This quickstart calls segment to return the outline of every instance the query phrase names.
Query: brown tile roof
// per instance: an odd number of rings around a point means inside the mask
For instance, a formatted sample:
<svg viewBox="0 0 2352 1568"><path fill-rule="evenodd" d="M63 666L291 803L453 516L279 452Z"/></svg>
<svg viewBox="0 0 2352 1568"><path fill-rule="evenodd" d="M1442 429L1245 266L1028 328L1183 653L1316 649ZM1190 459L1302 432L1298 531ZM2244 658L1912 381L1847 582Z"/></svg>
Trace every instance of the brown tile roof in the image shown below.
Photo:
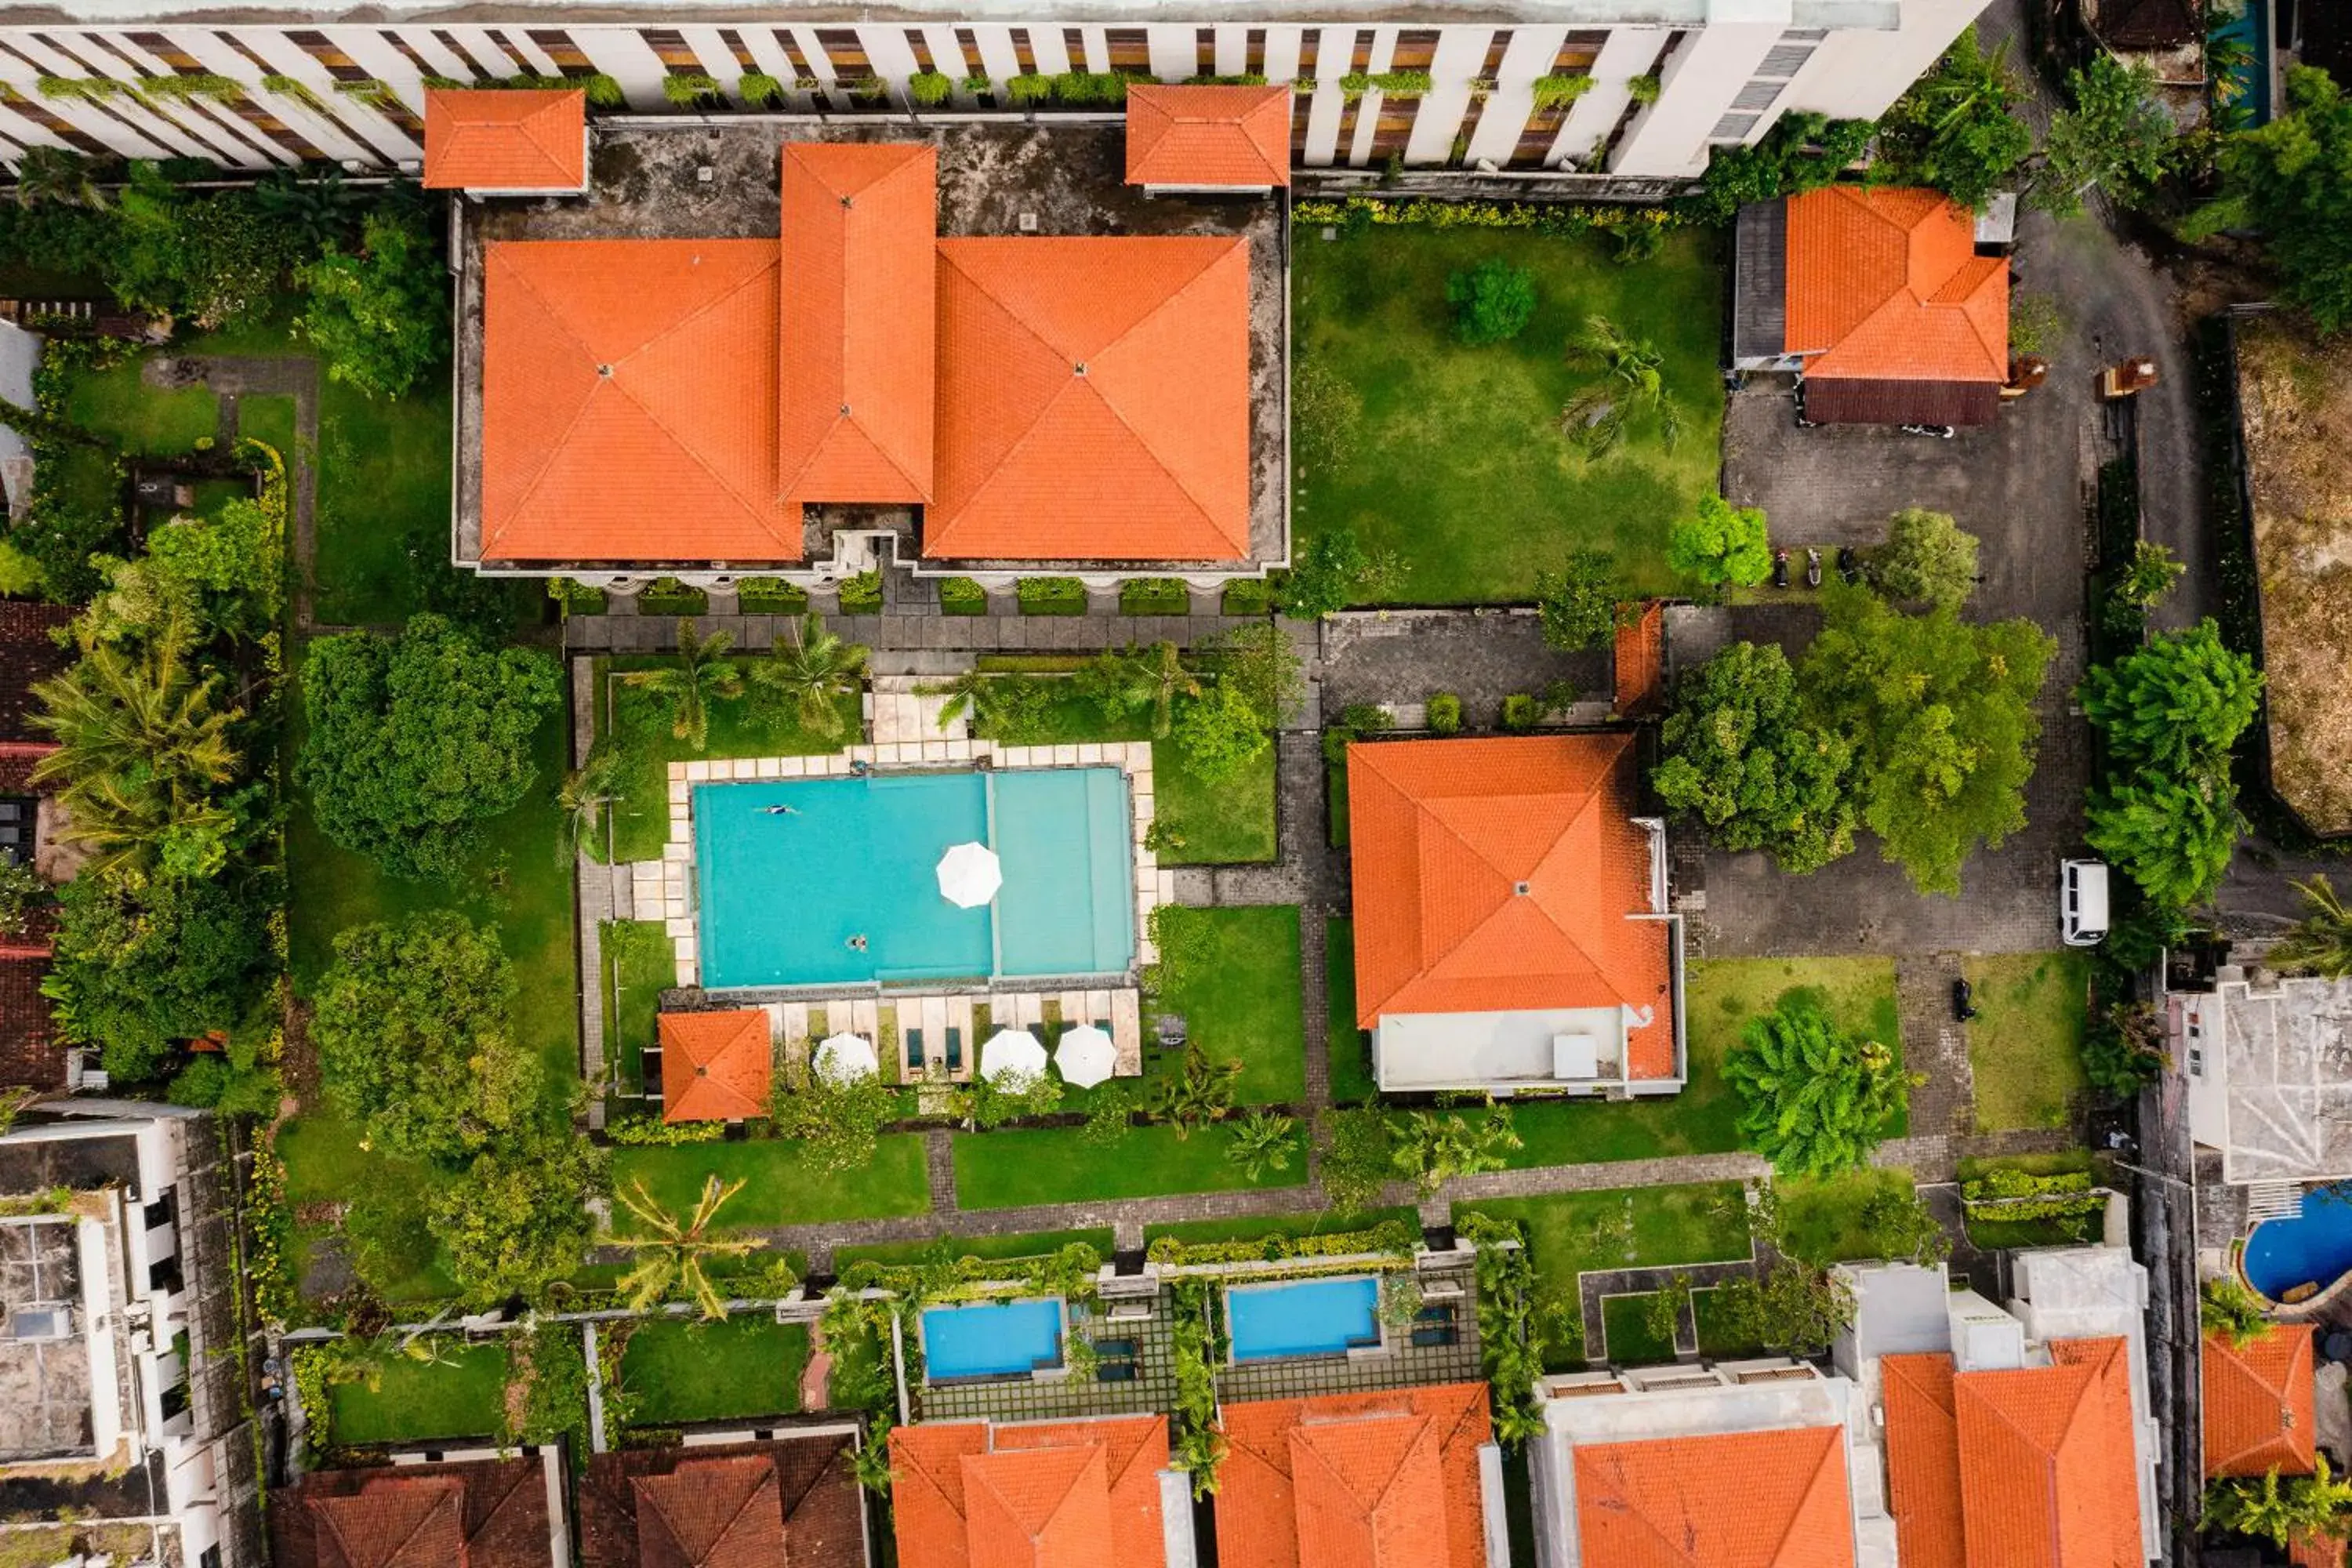
<svg viewBox="0 0 2352 1568"><path fill-rule="evenodd" d="M585 93L578 89L427 89L425 96L425 149L422 184L426 189L469 189L489 191L578 191L586 184Z"/></svg>
<svg viewBox="0 0 2352 1568"><path fill-rule="evenodd" d="M1385 1392L1228 1404L1222 1414L1228 1447L1215 1508L1217 1556L1223 1568L1480 1568L1485 1562L1483 1498L1477 1448L1492 1437L1486 1384L1451 1384Z"/></svg>
<svg viewBox="0 0 2352 1568"><path fill-rule="evenodd" d="M771 1022L763 1009L752 1008L715 1012L662 1013L656 1019L661 1049L665 1122L743 1121L767 1116L772 1058Z"/></svg>
<svg viewBox="0 0 2352 1568"><path fill-rule="evenodd" d="M929 144L835 142L787 144L782 156L780 439L781 492L789 501L886 504L928 500L931 493L936 317L927 306L934 289L937 154Z"/></svg>
<svg viewBox="0 0 2352 1568"><path fill-rule="evenodd" d="M894 1521L901 1568L1146 1568L1165 1561L1158 1475L1169 1466L1167 1422L1157 1415L1039 1423L952 1422L898 1427L891 1432Z"/></svg>
<svg viewBox="0 0 2352 1568"><path fill-rule="evenodd" d="M496 241L486 247L482 417L481 555L490 561L798 561L803 552L800 516L777 497L777 244L770 240Z"/></svg>
<svg viewBox="0 0 2352 1568"><path fill-rule="evenodd" d="M1651 600L1640 605L1631 616L1622 614L1615 632L1613 666L1615 710L1620 716L1632 717L1645 715L1660 704L1664 698L1664 645L1662 601Z"/></svg>
<svg viewBox="0 0 2352 1568"><path fill-rule="evenodd" d="M925 514L923 551L928 557L977 559L1235 560L1250 551L1249 249L1245 237L954 237L938 242L938 389L936 500Z"/></svg>
<svg viewBox="0 0 2352 1568"><path fill-rule="evenodd" d="M862 1568L866 1561L863 1505L851 1465L855 1438L838 1431L779 1436L775 1440L706 1447L625 1450L592 1457L579 1488L581 1568L764 1568L785 1563L795 1568Z"/></svg>
<svg viewBox="0 0 2352 1568"><path fill-rule="evenodd" d="M1974 216L1937 191L1840 184L1787 199L1786 347L1789 353L1809 353L1805 379L2001 384L2008 368L2008 263L2004 258L1974 255Z"/></svg>
<svg viewBox="0 0 2352 1568"><path fill-rule="evenodd" d="M514 1458L313 1472L291 1488L273 1491L268 1518L273 1568L553 1568L547 1468L539 1456Z"/></svg>
<svg viewBox="0 0 2352 1568"><path fill-rule="evenodd" d="M1290 174L1291 98L1288 85L1178 85L1137 82L1127 95L1126 179L1129 184L1248 188L1288 186Z"/></svg>
<svg viewBox="0 0 2352 1568"><path fill-rule="evenodd" d="M1811 1427L1584 1446L1574 1451L1577 1525L1583 1568L1851 1568L1855 1557L1842 1427Z"/></svg>
<svg viewBox="0 0 2352 1568"><path fill-rule="evenodd" d="M1628 918L1651 910L1649 837L1633 824L1636 760L1631 734L1610 733L1351 744L1348 752L1360 1025L1370 1029L1381 1015L1622 1005L1649 1010L1652 1022L1631 1029L1629 1071L1634 1078L1669 1078L1675 1068L1668 930L1660 921Z"/></svg>
<svg viewBox="0 0 2352 1568"><path fill-rule="evenodd" d="M43 753L53 748L50 737L29 723L38 705L30 693L33 686L63 672L75 659L70 643L61 646L56 635L70 625L76 612L68 607L18 600L0 600L0 749L15 743L33 743Z"/></svg>
<svg viewBox="0 0 2352 1568"><path fill-rule="evenodd" d="M2308 1323L2273 1323L2252 1341L2240 1346L2226 1333L2209 1333L2204 1337L2201 1363L2204 1477L2260 1477L2274 1469L2288 1475L2308 1475L2315 1469L2314 1326Z"/></svg>

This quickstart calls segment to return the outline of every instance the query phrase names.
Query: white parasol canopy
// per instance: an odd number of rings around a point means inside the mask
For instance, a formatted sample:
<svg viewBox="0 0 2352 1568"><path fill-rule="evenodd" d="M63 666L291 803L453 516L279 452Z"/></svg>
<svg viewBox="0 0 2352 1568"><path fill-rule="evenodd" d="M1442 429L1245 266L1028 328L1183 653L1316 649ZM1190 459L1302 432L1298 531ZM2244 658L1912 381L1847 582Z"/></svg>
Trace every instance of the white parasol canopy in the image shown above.
<svg viewBox="0 0 2352 1568"><path fill-rule="evenodd" d="M875 1047L863 1037L852 1033L839 1032L829 1036L817 1045L812 1058L813 1070L831 1083L844 1084L876 1076L878 1072L878 1058Z"/></svg>
<svg viewBox="0 0 2352 1568"><path fill-rule="evenodd" d="M1037 1079L1043 1077L1049 1064L1045 1047L1026 1029L1000 1028L982 1044L979 1070L982 1077L994 1084L1010 1078Z"/></svg>
<svg viewBox="0 0 2352 1568"><path fill-rule="evenodd" d="M1066 1082L1080 1088L1097 1086L1112 1076L1116 1066L1116 1048L1109 1034L1095 1025L1084 1025L1066 1030L1055 1046L1055 1059Z"/></svg>
<svg viewBox="0 0 2352 1568"><path fill-rule="evenodd" d="M1002 868L996 853L979 842L965 842L949 847L935 869L941 896L961 908L974 908L989 904L1003 884Z"/></svg>

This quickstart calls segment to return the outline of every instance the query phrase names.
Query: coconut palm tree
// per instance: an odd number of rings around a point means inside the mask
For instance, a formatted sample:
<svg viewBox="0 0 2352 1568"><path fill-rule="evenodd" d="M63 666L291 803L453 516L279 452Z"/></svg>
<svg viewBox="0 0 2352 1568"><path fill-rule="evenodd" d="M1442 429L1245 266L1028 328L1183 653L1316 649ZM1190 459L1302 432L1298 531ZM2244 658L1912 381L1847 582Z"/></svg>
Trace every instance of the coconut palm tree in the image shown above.
<svg viewBox="0 0 2352 1568"><path fill-rule="evenodd" d="M230 780L239 761L226 731L238 714L214 707L216 677L196 675L184 657L180 637L168 628L136 653L118 644L97 644L62 674L37 684L32 692L42 708L31 722L56 740L58 749L38 761L32 773L35 783L60 783L68 795L101 778L163 783L175 789L215 786Z"/></svg>
<svg viewBox="0 0 2352 1568"><path fill-rule="evenodd" d="M570 826L570 834L558 841L558 863L577 858L601 821L601 813L617 796L620 772L618 752L601 742L593 747L582 764L570 772L557 790L557 801Z"/></svg>
<svg viewBox="0 0 2352 1568"><path fill-rule="evenodd" d="M1296 1121L1287 1115L1255 1110L1233 1123L1225 1155L1253 1184L1269 1173L1287 1170L1296 1147Z"/></svg>
<svg viewBox="0 0 2352 1568"><path fill-rule="evenodd" d="M96 184L91 161L80 153L64 148L28 147L18 163L16 194L18 204L29 207L50 204L97 209L107 205L106 198Z"/></svg>
<svg viewBox="0 0 2352 1568"><path fill-rule="evenodd" d="M748 1184L742 1179L725 1186L714 1173L708 1177L699 1200L683 1219L662 1209L638 1179L615 1194L624 1207L647 1229L646 1236L611 1238L614 1245L636 1251L640 1259L619 1281L619 1289L628 1293L631 1310L641 1311L669 1296L674 1286L682 1289L699 1307L704 1321L726 1317L726 1302L706 1270L709 1259L742 1256L768 1245L762 1237L715 1237L710 1232L719 1211Z"/></svg>
<svg viewBox="0 0 2352 1568"><path fill-rule="evenodd" d="M198 792L172 789L154 778L129 780L114 774L101 774L58 794L67 809L58 839L83 850L85 870L100 875L145 876L162 864L171 873L185 876L210 876L225 859L228 839L235 827L235 816Z"/></svg>
<svg viewBox="0 0 2352 1568"><path fill-rule="evenodd" d="M708 742L709 704L711 700L731 699L742 692L742 678L740 669L724 657L734 640L730 633L716 630L705 637L697 634L692 617L679 617L677 661L662 668L624 673L624 683L646 690L669 703L674 712L673 735L700 752Z"/></svg>
<svg viewBox="0 0 2352 1568"><path fill-rule="evenodd" d="M2274 969L2305 972L2333 980L2352 975L2352 912L2324 872L2294 884L2305 904L2305 917L2272 947L2264 961Z"/></svg>
<svg viewBox="0 0 2352 1568"><path fill-rule="evenodd" d="M1218 1118L1233 1106L1242 1066L1238 1060L1213 1061L1196 1042L1189 1045L1178 1073L1157 1081L1145 1108L1154 1118L1172 1124L1181 1142L1192 1129Z"/></svg>
<svg viewBox="0 0 2352 1568"><path fill-rule="evenodd" d="M850 643L826 628L820 615L810 611L789 641L780 640L772 647L770 658L754 665L751 672L753 681L779 697L791 700L801 727L820 737L833 737L845 728L838 699L858 690L869 651L865 646Z"/></svg>
<svg viewBox="0 0 2352 1568"><path fill-rule="evenodd" d="M1562 409L1562 431L1590 461L1608 457L1622 445L1630 418L1645 411L1655 417L1662 444L1672 451L1685 428L1683 410L1663 386L1664 353L1650 341L1631 338L1605 318L1592 314L1571 340L1567 353L1571 362L1600 369L1603 379L1580 390Z"/></svg>
<svg viewBox="0 0 2352 1568"><path fill-rule="evenodd" d="M1197 697L1201 690L1200 681L1183 663L1181 652L1173 642L1163 641L1147 649L1108 650L1078 673L1076 681L1082 693L1097 703L1113 721L1148 708L1153 715L1152 737L1164 740L1171 732L1175 701L1180 697Z"/></svg>

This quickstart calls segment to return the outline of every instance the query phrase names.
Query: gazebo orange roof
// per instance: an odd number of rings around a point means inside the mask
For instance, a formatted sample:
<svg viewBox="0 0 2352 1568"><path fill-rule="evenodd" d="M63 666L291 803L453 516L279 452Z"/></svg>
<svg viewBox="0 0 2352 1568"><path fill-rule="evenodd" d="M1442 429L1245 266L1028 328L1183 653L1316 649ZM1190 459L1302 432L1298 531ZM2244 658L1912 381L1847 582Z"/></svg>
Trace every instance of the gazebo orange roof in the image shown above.
<svg viewBox="0 0 2352 1568"><path fill-rule="evenodd" d="M516 192L576 192L586 184L585 94L582 89L427 89L425 97L425 157L421 183L425 188Z"/></svg>
<svg viewBox="0 0 2352 1568"><path fill-rule="evenodd" d="M715 1012L660 1013L656 1027L662 1050L662 1079L665 1122L745 1121L767 1115L772 1070L772 1035L769 1016L762 1009L753 1008Z"/></svg>
<svg viewBox="0 0 2352 1568"><path fill-rule="evenodd" d="M1576 1522L1582 1568L1853 1568L1855 1558L1843 1431L1835 1426L1794 1428L1581 1446L1574 1450Z"/></svg>
<svg viewBox="0 0 2352 1568"><path fill-rule="evenodd" d="M2206 1478L2263 1476L2274 1469L2285 1475L2309 1475L2315 1468L2314 1326L2308 1323L2273 1323L2242 1345L2223 1331L2206 1334L2201 1355L2203 1469Z"/></svg>
<svg viewBox="0 0 2352 1568"><path fill-rule="evenodd" d="M1130 184L1202 188L1256 189L1288 186L1290 180L1291 93L1288 85L1188 85L1137 83L1129 88L1126 109L1126 180Z"/></svg>

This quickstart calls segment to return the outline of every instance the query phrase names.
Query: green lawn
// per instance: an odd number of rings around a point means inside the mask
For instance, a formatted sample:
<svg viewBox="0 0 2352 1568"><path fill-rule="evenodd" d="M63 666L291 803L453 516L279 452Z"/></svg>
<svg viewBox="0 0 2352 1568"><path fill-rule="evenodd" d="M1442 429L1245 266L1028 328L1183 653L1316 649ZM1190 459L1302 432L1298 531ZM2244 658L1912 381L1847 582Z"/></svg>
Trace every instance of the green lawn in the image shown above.
<svg viewBox="0 0 2352 1568"><path fill-rule="evenodd" d="M84 369L74 375L65 400L64 416L77 425L111 439L126 453L136 456L175 456L192 452L197 439L216 435L219 409L215 395L202 386L171 392L146 385L141 378L145 357L139 355L102 371Z"/></svg>
<svg viewBox="0 0 2352 1568"><path fill-rule="evenodd" d="M1346 849L1349 845L1351 824L1349 787L1346 765L1344 760L1325 763L1328 826L1327 837L1331 848Z"/></svg>
<svg viewBox="0 0 2352 1568"><path fill-rule="evenodd" d="M635 1399L634 1426L658 1426L794 1413L800 1410L800 1380L810 1355L808 1330L800 1324L780 1324L764 1313L747 1312L714 1322L658 1320L639 1324L630 1335L622 1357L622 1387Z"/></svg>
<svg viewBox="0 0 2352 1568"><path fill-rule="evenodd" d="M1296 1185L1305 1180L1304 1128L1294 1134L1297 1149L1286 1171L1270 1173L1265 1182L1254 1184L1225 1154L1231 1135L1221 1127L1203 1128L1181 1140L1171 1126L1135 1127L1112 1146L1088 1142L1076 1127L959 1133L954 1140L954 1163L960 1207L971 1210L1053 1203L1110 1200L1185 1193Z"/></svg>
<svg viewBox="0 0 2352 1568"><path fill-rule="evenodd" d="M1696 1060L1703 1042L1712 1059L1719 1060L1738 1042L1748 1021L1805 994L1841 1028L1901 1051L1900 1021L1893 960L1880 957L1701 961L1689 964L1685 988L1686 1024ZM1908 1131L1907 1097L1882 1133L1887 1138L1905 1136Z"/></svg>
<svg viewBox="0 0 2352 1568"><path fill-rule="evenodd" d="M1670 235L1662 256L1636 266L1615 265L1607 239L1469 229L1440 231L1396 226L1326 243L1315 228L1298 230L1293 267L1294 355L1301 366L1320 365L1360 393L1364 411L1352 458L1337 469L1299 468L1297 516L1302 547L1323 530L1351 525L1368 547L1396 552L1406 569L1381 597L1390 603L1434 604L1528 600L1538 574L1582 547L1611 551L1634 591L1655 594L1674 586L1663 556L1667 528L1717 484L1722 395L1718 367L1723 286L1715 235L1687 228ZM1665 353L1664 384L1687 416L1684 437L1669 453L1643 420L1614 458L1590 466L1570 448L1558 426L1563 403L1599 373L1570 363L1563 351L1572 331L1595 313ZM1444 293L1449 273L1493 257L1534 272L1540 302L1526 331L1507 344L1469 348L1456 342Z"/></svg>
<svg viewBox="0 0 2352 1568"><path fill-rule="evenodd" d="M394 1193L423 1196L451 1179L431 1167L362 1148L358 1131L328 1109L320 1108L281 1125L273 1145L288 1169L288 1198L292 1204L346 1203L366 1194ZM454 1282L436 1260L409 1278L385 1287L382 1294L397 1302L443 1300L454 1293ZM304 1260L336 1234L331 1226L318 1225L299 1226L294 1256Z"/></svg>
<svg viewBox="0 0 2352 1568"><path fill-rule="evenodd" d="M1641 1366L1674 1362L1677 1356L1671 1338L1655 1335L1648 1321L1648 1313L1655 1292L1606 1297L1601 1304L1609 1361L1619 1365Z"/></svg>
<svg viewBox="0 0 2352 1568"><path fill-rule="evenodd" d="M408 1443L433 1438L499 1436L504 1429L509 1357L501 1345L463 1345L445 1337L433 1342L441 1360L428 1363L391 1357L383 1364L380 1387L373 1391L359 1382L338 1384L330 1392L333 1441L341 1446Z"/></svg>
<svg viewBox="0 0 2352 1568"><path fill-rule="evenodd" d="M603 982L608 1005L605 1035L608 1050L617 1063L624 1087L642 1089L642 1053L655 1042L658 994L676 984L675 949L664 924L658 921L613 921L601 925Z"/></svg>
<svg viewBox="0 0 2352 1568"><path fill-rule="evenodd" d="M1391 1222L1403 1225L1417 1237L1422 1230L1417 1209L1402 1205L1359 1215L1340 1215L1325 1212L1244 1217L1151 1226L1146 1229L1146 1242L1166 1236L1189 1243L1260 1240L1271 1236L1301 1237L1340 1234L1370 1229Z"/></svg>
<svg viewBox="0 0 2352 1568"><path fill-rule="evenodd" d="M1334 918L1327 921L1326 971L1330 1093L1335 1104L1347 1104L1371 1099L1376 1092L1368 1033L1358 1027L1352 920Z"/></svg>
<svg viewBox="0 0 2352 1568"><path fill-rule="evenodd" d="M856 1262L871 1262L887 1266L914 1266L940 1252L950 1258L996 1260L1035 1257L1055 1252L1067 1246L1083 1244L1093 1247L1107 1259L1114 1249L1114 1234L1108 1227L1006 1236L949 1238L841 1247L834 1253L836 1275Z"/></svg>
<svg viewBox="0 0 2352 1568"><path fill-rule="evenodd" d="M296 455L297 427L295 401L291 395L240 395L238 406L239 433L242 437L261 441L276 449L287 464L290 477Z"/></svg>
<svg viewBox="0 0 2352 1568"><path fill-rule="evenodd" d="M1172 907L1163 921L1177 921L1206 931L1206 953L1192 982L1160 997L1160 1006L1186 1016L1188 1037L1213 1059L1240 1059L1244 1067L1235 1089L1239 1104L1297 1103L1304 1099L1304 1033L1298 908L1290 905L1203 910ZM1173 1052L1160 1061L1173 1062Z"/></svg>
<svg viewBox="0 0 2352 1568"><path fill-rule="evenodd" d="M1864 1206L1879 1193L1909 1194L1914 1184L1907 1171L1865 1168L1826 1178L1789 1178L1776 1184L1780 1199L1784 1249L1792 1256L1820 1265L1884 1256L1862 1221Z"/></svg>
<svg viewBox="0 0 2352 1568"><path fill-rule="evenodd" d="M2081 952L2063 952L1972 957L1965 966L1979 1015L1967 1026L1977 1121L1980 1131L2066 1126L2074 1101L2088 1089L2080 1053L2086 1025L2090 960Z"/></svg>
<svg viewBox="0 0 2352 1568"><path fill-rule="evenodd" d="M449 596L457 570L450 565L452 392L446 374L428 374L403 400L372 399L342 383L320 375L317 542L313 564L314 614L325 624L397 624L422 608L436 607ZM494 584L478 580L457 590L508 600L518 618L534 613L543 602L543 590L536 581Z"/></svg>
<svg viewBox="0 0 2352 1568"><path fill-rule="evenodd" d="M781 1140L708 1142L667 1147L625 1147L614 1151L613 1175L616 1185L640 1179L660 1207L673 1213L690 1208L711 1173L728 1182L744 1178L748 1185L730 1203L722 1217L728 1226L765 1226L919 1215L929 1205L922 1138L914 1133L882 1136L873 1161L866 1166L831 1173L814 1168L796 1143Z"/></svg>

